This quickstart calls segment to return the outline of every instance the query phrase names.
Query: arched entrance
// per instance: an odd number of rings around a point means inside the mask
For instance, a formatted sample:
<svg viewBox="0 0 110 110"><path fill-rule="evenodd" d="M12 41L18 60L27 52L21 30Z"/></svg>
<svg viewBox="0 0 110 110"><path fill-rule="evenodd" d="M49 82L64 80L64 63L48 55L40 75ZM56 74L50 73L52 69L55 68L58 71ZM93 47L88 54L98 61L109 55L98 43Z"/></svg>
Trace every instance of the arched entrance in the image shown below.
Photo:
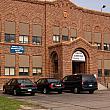
<svg viewBox="0 0 110 110"><path fill-rule="evenodd" d="M78 73L85 73L86 69L86 57L84 53L82 51L78 50L74 52L72 58L72 72L73 74Z"/></svg>
<svg viewBox="0 0 110 110"><path fill-rule="evenodd" d="M57 78L59 78L58 69L58 56L56 52L52 52L51 57L52 69L52 77Z"/></svg>

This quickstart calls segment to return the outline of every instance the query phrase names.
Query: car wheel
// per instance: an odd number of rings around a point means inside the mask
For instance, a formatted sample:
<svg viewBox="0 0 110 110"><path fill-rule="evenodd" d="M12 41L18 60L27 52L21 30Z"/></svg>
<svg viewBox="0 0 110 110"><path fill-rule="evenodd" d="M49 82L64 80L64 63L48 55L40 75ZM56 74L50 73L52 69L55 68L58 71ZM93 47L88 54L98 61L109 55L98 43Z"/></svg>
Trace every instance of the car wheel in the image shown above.
<svg viewBox="0 0 110 110"><path fill-rule="evenodd" d="M90 89L89 94L93 94L94 92L95 91L91 90Z"/></svg>
<svg viewBox="0 0 110 110"><path fill-rule="evenodd" d="M77 88L74 88L74 93L76 94L80 93L80 92L79 88L75 87Z"/></svg>
<svg viewBox="0 0 110 110"><path fill-rule="evenodd" d="M13 90L13 95L16 96L18 95L18 93L16 89Z"/></svg>
<svg viewBox="0 0 110 110"><path fill-rule="evenodd" d="M62 94L62 90L60 90L59 89L58 94Z"/></svg>
<svg viewBox="0 0 110 110"><path fill-rule="evenodd" d="M4 87L3 92L5 94L7 94L7 91Z"/></svg>
<svg viewBox="0 0 110 110"><path fill-rule="evenodd" d="M43 91L44 94L47 94L48 92L47 88L44 88Z"/></svg>

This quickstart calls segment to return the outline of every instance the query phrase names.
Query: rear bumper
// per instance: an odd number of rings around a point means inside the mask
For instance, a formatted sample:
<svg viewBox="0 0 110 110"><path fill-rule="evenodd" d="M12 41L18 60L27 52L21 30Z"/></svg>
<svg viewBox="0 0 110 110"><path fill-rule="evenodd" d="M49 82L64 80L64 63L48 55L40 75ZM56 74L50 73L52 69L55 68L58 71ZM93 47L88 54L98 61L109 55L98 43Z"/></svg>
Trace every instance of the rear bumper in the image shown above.
<svg viewBox="0 0 110 110"><path fill-rule="evenodd" d="M62 88L49 88L50 91L62 91L64 89Z"/></svg>
<svg viewBox="0 0 110 110"><path fill-rule="evenodd" d="M86 91L93 90L94 91L98 89L97 87L82 87L82 91Z"/></svg>
<svg viewBox="0 0 110 110"><path fill-rule="evenodd" d="M23 89L17 89L17 92L20 93L36 93L37 91L37 89L29 88L30 89L25 88Z"/></svg>

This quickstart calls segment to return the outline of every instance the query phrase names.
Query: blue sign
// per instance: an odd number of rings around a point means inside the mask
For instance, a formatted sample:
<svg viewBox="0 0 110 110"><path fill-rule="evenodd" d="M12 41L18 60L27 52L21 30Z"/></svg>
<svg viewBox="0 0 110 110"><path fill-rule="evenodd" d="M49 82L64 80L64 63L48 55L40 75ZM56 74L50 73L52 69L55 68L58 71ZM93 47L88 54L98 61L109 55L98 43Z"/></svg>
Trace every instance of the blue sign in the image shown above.
<svg viewBox="0 0 110 110"><path fill-rule="evenodd" d="M13 53L17 53L21 54L24 53L24 47L22 46L18 46L12 45L10 48L10 52Z"/></svg>

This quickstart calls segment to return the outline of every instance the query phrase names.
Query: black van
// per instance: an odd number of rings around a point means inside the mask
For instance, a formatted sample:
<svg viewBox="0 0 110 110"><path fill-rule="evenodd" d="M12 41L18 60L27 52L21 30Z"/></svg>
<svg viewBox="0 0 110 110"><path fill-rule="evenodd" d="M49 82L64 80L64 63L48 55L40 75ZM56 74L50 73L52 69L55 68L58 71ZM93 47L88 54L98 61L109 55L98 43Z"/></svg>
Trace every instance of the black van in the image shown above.
<svg viewBox="0 0 110 110"><path fill-rule="evenodd" d="M89 91L90 94L93 94L95 90L99 89L98 88L97 83L97 81L94 75L90 75L89 73L89 75L85 74L76 74L72 75L69 75L64 77L62 81L62 82L64 86L64 90L70 90L75 93L80 93L82 91Z"/></svg>

